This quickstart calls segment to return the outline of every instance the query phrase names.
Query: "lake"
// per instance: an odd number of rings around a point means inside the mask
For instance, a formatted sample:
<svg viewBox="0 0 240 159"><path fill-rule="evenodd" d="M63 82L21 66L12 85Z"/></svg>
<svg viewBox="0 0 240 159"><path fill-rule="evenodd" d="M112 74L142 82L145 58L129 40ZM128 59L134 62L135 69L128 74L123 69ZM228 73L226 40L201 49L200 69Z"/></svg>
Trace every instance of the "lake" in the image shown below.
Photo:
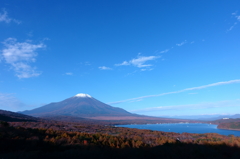
<svg viewBox="0 0 240 159"><path fill-rule="evenodd" d="M229 135L240 136L240 131L229 130L217 129L217 125L210 124L194 123L173 123L169 124L149 124L139 125L135 124L129 125L118 125L115 127L125 127L129 128L146 129L160 131L169 132L184 133L182 132L193 133L200 133L198 134L207 133L216 133L224 135Z"/></svg>

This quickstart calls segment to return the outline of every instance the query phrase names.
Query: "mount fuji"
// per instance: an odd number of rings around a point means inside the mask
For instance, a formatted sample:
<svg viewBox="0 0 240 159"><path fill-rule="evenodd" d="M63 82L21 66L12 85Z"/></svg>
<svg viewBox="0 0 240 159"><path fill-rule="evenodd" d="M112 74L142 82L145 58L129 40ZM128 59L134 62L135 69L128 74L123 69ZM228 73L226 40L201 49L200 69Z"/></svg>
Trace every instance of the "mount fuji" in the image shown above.
<svg viewBox="0 0 240 159"><path fill-rule="evenodd" d="M135 117L140 115L133 114L123 109L115 107L113 107L102 102L94 98L87 94L85 94L81 93L74 96L59 102L47 104L47 105L31 110L29 110L21 112L23 114L29 115L37 117L54 116L66 116L79 117L85 118L106 117Z"/></svg>

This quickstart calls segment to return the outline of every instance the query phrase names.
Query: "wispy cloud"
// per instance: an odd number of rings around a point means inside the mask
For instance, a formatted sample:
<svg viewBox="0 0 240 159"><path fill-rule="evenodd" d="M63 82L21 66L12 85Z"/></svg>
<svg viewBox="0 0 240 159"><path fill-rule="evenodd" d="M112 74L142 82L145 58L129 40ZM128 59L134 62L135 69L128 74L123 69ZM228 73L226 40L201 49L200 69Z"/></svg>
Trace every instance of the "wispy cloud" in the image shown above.
<svg viewBox="0 0 240 159"><path fill-rule="evenodd" d="M87 66L91 65L92 64L88 61L85 62L80 63Z"/></svg>
<svg viewBox="0 0 240 159"><path fill-rule="evenodd" d="M3 13L0 13L0 22L11 23L9 22L14 22L18 24L22 23L21 22L21 21L14 19L10 18L8 15L7 11L4 9L3 8Z"/></svg>
<svg viewBox="0 0 240 159"><path fill-rule="evenodd" d="M145 64L147 61L154 60L160 57L154 56L139 56L138 58L134 59L131 60L130 63L135 66L140 68L145 67L153 66L150 64Z"/></svg>
<svg viewBox="0 0 240 159"><path fill-rule="evenodd" d="M112 68L104 66L97 67L101 70L112 70Z"/></svg>
<svg viewBox="0 0 240 159"><path fill-rule="evenodd" d="M234 22L234 24L226 31L228 32L232 30L238 23L239 20L240 22L240 15L237 14L237 12L235 12L231 14L235 17L233 18L236 18L236 22Z"/></svg>
<svg viewBox="0 0 240 159"><path fill-rule="evenodd" d="M187 110L194 109L198 109L215 108L221 108L226 107L224 108L235 107L239 107L240 105L240 99L235 99L237 100L230 100L214 102L208 102L196 104L179 105L167 106L163 106L147 108L143 109L134 110L130 111L135 113L144 112L149 112L164 111L168 111L175 110L173 111L187 109Z"/></svg>
<svg viewBox="0 0 240 159"><path fill-rule="evenodd" d="M121 103L128 102L136 101L141 99L153 97L157 97L171 94L175 94L184 92L188 91L197 90L203 89L215 86L225 85L230 84L240 83L240 79L238 79L234 80L226 81L222 82L218 82L206 85L195 87L188 88L176 91L163 93L154 95L150 95L138 97L124 100L113 102L107 103L110 104L117 104Z"/></svg>
<svg viewBox="0 0 240 159"><path fill-rule="evenodd" d="M236 22L226 31L231 31L235 26L236 24L237 26L237 22Z"/></svg>
<svg viewBox="0 0 240 159"><path fill-rule="evenodd" d="M15 72L17 77L20 78L27 78L37 76L41 75L40 74L40 73L35 71L35 68L30 65L30 63L32 63L36 61L37 54L35 51L38 49L44 48L46 46L45 45L41 43L39 44L32 44L28 41L29 42L17 42L17 39L13 38L7 38L3 43L5 47L1 52L2 52L2 57L5 61L7 63L11 65L11 67Z"/></svg>
<svg viewBox="0 0 240 159"><path fill-rule="evenodd" d="M131 65L139 68L143 68L153 66L150 64L145 64L149 61L155 60L161 57L159 56L138 56L138 57L133 59L129 61L123 61L122 63L118 64L115 65L118 66L124 66Z"/></svg>
<svg viewBox="0 0 240 159"><path fill-rule="evenodd" d="M169 49L165 49L165 50L159 52L162 53L166 53L170 50Z"/></svg>
<svg viewBox="0 0 240 159"><path fill-rule="evenodd" d="M66 72L65 75L73 75L73 73L71 72Z"/></svg>
<svg viewBox="0 0 240 159"><path fill-rule="evenodd" d="M238 21L240 21L240 15L237 14L237 12L232 13L233 17L234 16Z"/></svg>
<svg viewBox="0 0 240 159"><path fill-rule="evenodd" d="M185 41L184 41L180 43L175 44L178 46L181 46L187 43L186 39Z"/></svg>
<svg viewBox="0 0 240 159"><path fill-rule="evenodd" d="M130 65L130 62L124 61L122 63L118 64L115 65L117 66L125 66Z"/></svg>
<svg viewBox="0 0 240 159"><path fill-rule="evenodd" d="M144 68L140 70L143 71L150 71L154 69L148 68L149 69Z"/></svg>

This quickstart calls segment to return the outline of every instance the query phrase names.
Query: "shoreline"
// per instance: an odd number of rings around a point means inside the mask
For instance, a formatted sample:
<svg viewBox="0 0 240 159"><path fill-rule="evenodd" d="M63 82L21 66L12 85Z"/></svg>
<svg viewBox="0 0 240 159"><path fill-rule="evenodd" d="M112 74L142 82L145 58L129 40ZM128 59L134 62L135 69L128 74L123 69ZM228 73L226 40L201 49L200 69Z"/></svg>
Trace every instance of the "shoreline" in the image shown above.
<svg viewBox="0 0 240 159"><path fill-rule="evenodd" d="M240 131L240 129L236 129L226 128L218 128L217 126L217 129L227 130Z"/></svg>
<svg viewBox="0 0 240 159"><path fill-rule="evenodd" d="M219 125L215 124L203 123L160 123L162 124L158 123L160 124L135 124L114 125L116 127L123 127L139 129L143 129L154 130L150 128L145 127L143 128L137 127L137 125L159 125L177 124L181 125L181 124L185 125L186 124L186 125L191 124L205 124L214 126L217 131L215 132L213 129L213 132L191 132L185 131L185 132L193 134L195 133L200 134L211 133L217 133L221 135L227 136L229 135L233 135L237 137L240 137L240 133L239 135L240 129L224 129L216 127ZM222 131L220 130L224 130L235 131L233 132L217 132L218 131ZM156 130L156 129L153 131L158 131L169 132L171 131L166 130ZM182 133L184 132L180 132L172 131L171 132ZM136 127L135 127L133 125L136 125ZM133 126L133 127L131 127L131 125ZM171 130L173 130L172 127ZM128 127L129 125L130 127ZM170 128L168 129L170 130Z"/></svg>
<svg viewBox="0 0 240 159"><path fill-rule="evenodd" d="M122 125L156 125L169 124L207 124L212 125L216 125L218 124L206 123L199 123L201 122L197 123L187 122L186 123L184 122L182 123L154 123L140 124L135 123L131 124L115 124L115 126Z"/></svg>

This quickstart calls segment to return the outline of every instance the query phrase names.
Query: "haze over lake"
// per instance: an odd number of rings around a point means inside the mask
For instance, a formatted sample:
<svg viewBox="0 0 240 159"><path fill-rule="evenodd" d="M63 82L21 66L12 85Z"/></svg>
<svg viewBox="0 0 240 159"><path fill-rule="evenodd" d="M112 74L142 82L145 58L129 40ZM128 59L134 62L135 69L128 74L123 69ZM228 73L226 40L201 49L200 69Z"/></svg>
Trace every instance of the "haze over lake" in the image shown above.
<svg viewBox="0 0 240 159"><path fill-rule="evenodd" d="M217 125L210 124L192 123L174 123L172 124L153 124L135 125L117 125L117 127L124 127L142 129L146 129L160 131L168 132L185 133L183 132L192 133L201 133L199 134L206 133L217 133L223 135L229 135L240 136L240 131L228 130L219 129L218 130Z"/></svg>

